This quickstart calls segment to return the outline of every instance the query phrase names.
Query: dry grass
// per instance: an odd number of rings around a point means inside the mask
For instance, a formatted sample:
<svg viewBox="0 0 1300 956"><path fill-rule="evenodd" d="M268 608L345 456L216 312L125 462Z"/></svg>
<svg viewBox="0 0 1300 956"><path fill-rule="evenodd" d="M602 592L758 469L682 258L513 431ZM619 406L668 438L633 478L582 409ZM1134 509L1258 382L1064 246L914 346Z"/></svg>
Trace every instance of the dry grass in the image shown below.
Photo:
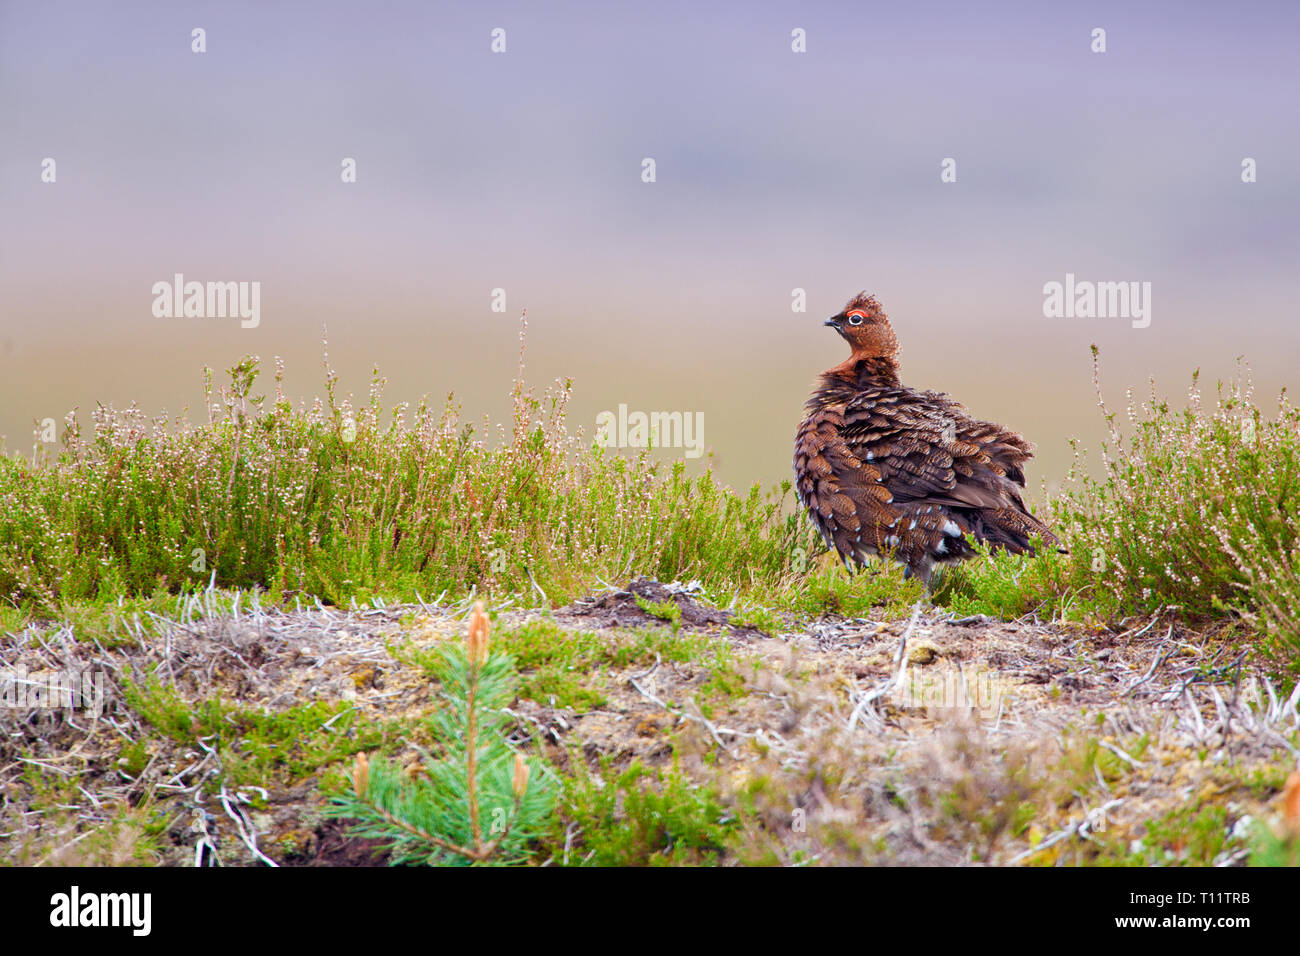
<svg viewBox="0 0 1300 956"><path fill-rule="evenodd" d="M1149 620L1115 631L1026 622L958 621L931 609L910 620L840 619L771 634L714 622L672 630L644 615L638 627L604 630L587 605L576 605L551 620L560 635L588 627L576 679L601 702L574 706L537 691L510 705L513 744L549 758L573 791L540 858L556 865L590 858L800 864L1242 863L1250 850L1248 819L1272 820L1286 773L1296 766L1300 690L1284 698L1251 660L1172 620ZM155 620L153 633L110 649L77 639L65 628L29 627L7 639L4 664L33 670L91 666L108 672L115 704L100 720L24 713L0 752L0 788L9 796L0 829L26 862L63 860L204 863L367 861L318 818L323 786L345 786L351 755L360 750L415 758L425 745L416 726L435 698L409 651L462 637L468 604L285 611L242 599L234 608L213 593L176 620ZM635 763L653 770L648 783L690 806L682 826L708 826L707 855L673 856L672 841L655 849L654 832L620 815L650 810L593 804L583 774L616 774ZM536 649L523 678L576 652L538 624L538 611L498 609L495 631L517 651ZM274 720L251 720L253 712L276 716L303 745L261 760L268 743L287 740ZM608 841L626 832L639 833L638 857ZM212 699L239 701L239 708L204 710ZM303 699L323 708L303 713Z"/></svg>

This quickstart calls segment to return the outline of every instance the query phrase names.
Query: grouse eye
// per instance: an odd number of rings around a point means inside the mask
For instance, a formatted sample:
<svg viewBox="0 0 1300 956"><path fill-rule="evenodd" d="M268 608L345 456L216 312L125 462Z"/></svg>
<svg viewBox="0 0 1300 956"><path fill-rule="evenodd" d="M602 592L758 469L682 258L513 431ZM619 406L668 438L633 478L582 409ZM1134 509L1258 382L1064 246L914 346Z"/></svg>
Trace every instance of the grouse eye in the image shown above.
<svg viewBox="0 0 1300 956"><path fill-rule="evenodd" d="M864 314L860 312L855 311L848 314L848 320L850 324L856 326L861 325L864 320Z"/></svg>

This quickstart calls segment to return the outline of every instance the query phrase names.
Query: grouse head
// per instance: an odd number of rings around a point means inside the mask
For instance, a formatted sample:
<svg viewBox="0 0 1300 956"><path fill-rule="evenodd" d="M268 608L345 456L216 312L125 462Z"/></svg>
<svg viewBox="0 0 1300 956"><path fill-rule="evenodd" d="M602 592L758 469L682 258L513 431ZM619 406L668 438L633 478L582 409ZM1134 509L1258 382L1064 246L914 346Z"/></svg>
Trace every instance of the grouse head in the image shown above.
<svg viewBox="0 0 1300 956"><path fill-rule="evenodd" d="M848 361L830 372L839 377L857 379L865 377L896 380L899 345L887 316L876 299L862 292L849 301L842 312L826 320L825 325L833 327L851 346L852 352Z"/></svg>

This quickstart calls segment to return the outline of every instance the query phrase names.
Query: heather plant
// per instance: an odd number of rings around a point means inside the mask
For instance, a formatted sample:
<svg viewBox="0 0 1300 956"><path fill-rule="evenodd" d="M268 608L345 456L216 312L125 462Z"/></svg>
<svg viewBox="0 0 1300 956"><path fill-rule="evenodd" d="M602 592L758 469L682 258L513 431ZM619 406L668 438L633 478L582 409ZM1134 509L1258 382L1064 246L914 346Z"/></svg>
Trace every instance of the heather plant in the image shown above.
<svg viewBox="0 0 1300 956"><path fill-rule="evenodd" d="M0 594L13 606L52 615L80 601L184 591L207 585L316 596L337 603L378 593L411 601L419 594L512 593L533 604L559 603L603 582L644 574L664 580L702 578L720 598L743 589L779 589L792 601L815 544L807 524L785 513L786 485L780 497L732 493L708 474L688 478L684 464L616 456L568 431L565 414L571 383L563 382L539 398L523 382L524 322L511 430L464 423L451 397L437 414L425 403L382 411L383 380L376 369L366 403L341 396L325 351L325 398L298 409L283 397L283 368L277 363L274 400L254 394L259 362L251 356L228 370L230 384L214 390L208 373L205 424L146 418L139 409L95 408L93 437L84 438L75 410L68 416L61 454L52 459L35 452L30 460L0 456Z"/></svg>
<svg viewBox="0 0 1300 956"><path fill-rule="evenodd" d="M1071 542L1078 569L1093 576L1097 590L1111 598L1118 609L1151 612L1172 606L1186 614L1200 616L1253 609L1273 584L1266 575L1256 574L1257 587L1251 589L1252 574L1273 561L1287 565L1296 540L1295 510L1300 501L1300 413L1282 396L1277 417L1270 419L1254 404L1248 374L1240 371L1235 381L1220 385L1213 405L1208 407L1195 376L1185 408L1178 412L1154 396L1138 405L1129 392L1127 438L1121 435L1114 415L1098 396L1110 433L1110 441L1102 447L1103 479L1083 478L1081 486L1058 501L1058 519L1073 532Z"/></svg>
<svg viewBox="0 0 1300 956"><path fill-rule="evenodd" d="M1195 376L1184 409L1176 411L1154 396L1138 405L1129 394L1127 439L1119 433L1115 416L1098 397L1110 431L1110 442L1102 448L1104 478L1083 480L1055 503L1059 523L1068 529L1076 586L1113 614L1176 611L1185 617L1240 616L1250 619L1262 614L1281 641L1295 644L1297 631L1288 610L1297 591L1294 559L1297 540L1296 508L1300 505L1300 413L1282 394L1275 417L1267 417L1254 402L1248 373L1242 369L1234 381L1219 385L1213 405L1206 402Z"/></svg>
<svg viewBox="0 0 1300 956"><path fill-rule="evenodd" d="M581 851L570 856L566 849L563 865L620 866L716 865L733 842L738 823L721 798L716 785L693 783L675 758L667 768L652 768L635 759L626 767L619 770L606 758L595 772L580 761L575 761L576 776L567 781L563 801L563 820L556 819L556 830L566 821L576 829Z"/></svg>
<svg viewBox="0 0 1300 956"><path fill-rule="evenodd" d="M444 706L434 709L428 719L435 752L412 769L382 758L370 761L365 753L358 754L352 770L351 787L333 798L328 816L356 820L352 834L386 841L392 864L415 863L464 865L523 863L529 858L529 843L539 836L549 820L555 797L554 775L539 759L529 759L512 749L505 739L506 709L514 700L516 675L512 658L490 648L490 624L480 601L471 615L466 642L442 648L423 662L441 689Z"/></svg>
<svg viewBox="0 0 1300 956"><path fill-rule="evenodd" d="M945 600L956 609L1012 616L1036 611L1111 620L1128 615L1173 612L1191 620L1226 617L1257 621L1282 643L1296 648L1300 627L1294 610L1300 591L1295 561L1300 500L1300 413L1282 394L1276 416L1269 417L1255 404L1248 374L1243 368L1232 382L1219 384L1213 404L1207 402L1196 376L1181 411L1155 395L1140 403L1128 392L1126 435L1101 396L1098 356L1094 347L1094 382L1110 438L1101 448L1102 474L1095 478L1084 469L1080 447L1063 492L1052 502L1053 524L1071 553L1065 557L1042 547L1034 558L987 554L954 572Z"/></svg>

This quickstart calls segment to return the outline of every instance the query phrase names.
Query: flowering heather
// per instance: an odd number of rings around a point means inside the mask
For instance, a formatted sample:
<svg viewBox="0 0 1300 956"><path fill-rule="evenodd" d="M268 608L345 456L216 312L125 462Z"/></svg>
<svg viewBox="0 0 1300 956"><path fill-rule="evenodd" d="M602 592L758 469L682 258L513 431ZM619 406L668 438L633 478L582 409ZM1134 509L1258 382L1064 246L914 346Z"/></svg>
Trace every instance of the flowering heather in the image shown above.
<svg viewBox="0 0 1300 956"><path fill-rule="evenodd" d="M1296 543L1295 511L1300 502L1300 414L1282 395L1277 416L1269 420L1253 402L1248 373L1225 386L1220 382L1213 407L1207 407L1195 376L1183 411L1174 411L1154 397L1138 406L1129 392L1127 441L1119 434L1114 415L1103 407L1112 438L1102 451L1106 472L1104 481L1085 480L1083 491L1067 495L1060 504L1063 516L1079 524L1074 546L1080 559L1122 610L1145 611L1174 606L1188 615L1205 616L1232 610L1247 612L1260 605L1274 584L1269 569L1289 568Z"/></svg>
<svg viewBox="0 0 1300 956"><path fill-rule="evenodd" d="M1079 448L1064 492L1052 502L1056 524L1071 552L1067 558L1045 553L1034 559L990 558L955 584L956 603L965 608L1020 614L1042 605L1068 615L1112 620L1126 615L1174 612L1187 619L1229 618L1255 622L1283 644L1298 645L1300 629L1294 610L1300 597L1296 566L1297 511L1300 507L1300 413L1282 394L1276 415L1268 418L1254 402L1247 370L1230 383L1220 383L1212 406L1207 404L1195 375L1184 409L1176 410L1154 396L1139 403L1129 391L1125 429L1102 400L1096 350L1094 346L1094 380L1110 438L1101 448L1103 472L1099 479L1084 472Z"/></svg>
<svg viewBox="0 0 1300 956"><path fill-rule="evenodd" d="M251 356L229 370L230 384L214 391L208 369L207 424L147 419L139 409L95 408L93 438L85 438L74 411L69 417L58 459L0 457L0 596L20 611L50 613L71 602L180 591L209 584L317 596L335 603L380 594L401 599L477 590L519 595L522 604L561 602L607 582L645 574L667 581L701 578L718 599L757 586L812 593L834 605L849 580L824 583L828 568L804 574L815 545L810 529L783 512L783 500L761 496L757 485L744 497L718 485L710 473L689 479L682 464L619 457L570 432L564 417L571 383L561 383L538 399L522 380L526 323L521 326L519 376L514 384L512 428L468 425L450 396L441 411L401 404L385 416L380 404L384 381L376 371L365 405L337 395L337 378L325 357L325 399L297 409L283 397L278 361L273 400L252 394L259 361Z"/></svg>

